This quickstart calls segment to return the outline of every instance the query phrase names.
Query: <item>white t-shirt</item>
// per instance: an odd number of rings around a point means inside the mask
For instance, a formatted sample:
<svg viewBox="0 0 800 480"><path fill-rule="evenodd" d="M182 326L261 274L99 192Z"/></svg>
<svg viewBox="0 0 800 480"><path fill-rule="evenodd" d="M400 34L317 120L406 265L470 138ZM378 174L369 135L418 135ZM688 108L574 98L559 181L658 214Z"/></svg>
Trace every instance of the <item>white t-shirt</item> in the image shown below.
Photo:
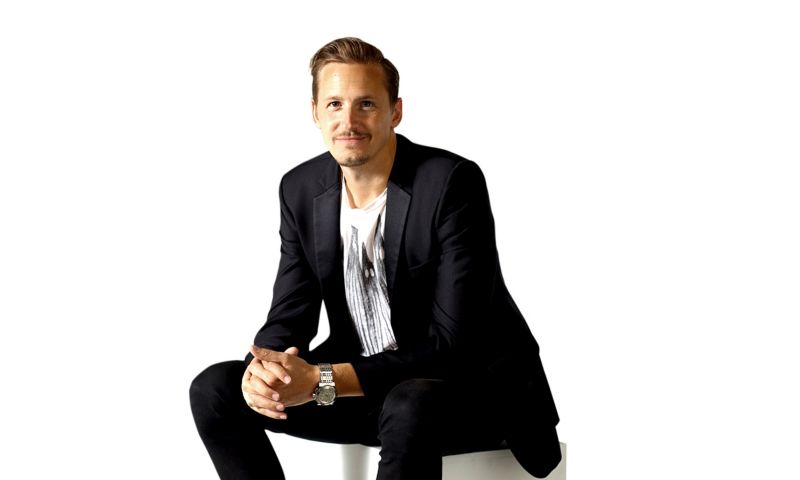
<svg viewBox="0 0 800 480"><path fill-rule="evenodd" d="M363 208L351 208L343 179L340 223L340 230L344 248L344 268L345 290L347 303L361 343L363 356L368 356L388 350L398 349L391 324L391 316L384 263L383 236L387 190Z"/></svg>

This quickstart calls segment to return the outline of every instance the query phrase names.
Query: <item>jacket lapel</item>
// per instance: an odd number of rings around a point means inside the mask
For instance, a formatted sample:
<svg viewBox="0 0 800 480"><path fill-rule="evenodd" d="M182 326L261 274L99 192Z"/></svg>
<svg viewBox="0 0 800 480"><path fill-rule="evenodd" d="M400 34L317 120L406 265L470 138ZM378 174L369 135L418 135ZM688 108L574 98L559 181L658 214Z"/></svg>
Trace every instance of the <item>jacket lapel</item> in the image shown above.
<svg viewBox="0 0 800 480"><path fill-rule="evenodd" d="M410 152L412 145L404 136L397 135L397 147L396 154L388 184L384 239L384 266L386 270L389 295L391 300L394 286L408 211L411 199L411 177L413 157Z"/></svg>
<svg viewBox="0 0 800 480"><path fill-rule="evenodd" d="M314 198L313 207L314 240L315 248L315 259L319 277L324 287L330 286L332 280L342 275L342 269L340 231L341 182L338 165L331 156L329 165L320 181L323 192Z"/></svg>
<svg viewBox="0 0 800 480"><path fill-rule="evenodd" d="M319 272L320 278L324 280L332 275L338 265L338 271L342 269L341 262L335 262L340 253L340 231L339 226L340 208L340 189L332 188L314 199L314 224L316 255L316 262Z"/></svg>
<svg viewBox="0 0 800 480"><path fill-rule="evenodd" d="M384 237L384 265L387 277L387 283L390 299L391 299L395 280L406 218L410 202L412 196L391 180L388 185Z"/></svg>
<svg viewBox="0 0 800 480"><path fill-rule="evenodd" d="M331 338L336 337L334 344L337 352L346 356L341 358L342 360L361 351L361 345L354 325L351 321L347 304L344 284L343 257L340 228L341 198L342 193L340 171L338 164L331 157L330 168L320 180L324 191L314 198L313 207L314 240L315 248L315 259L330 326Z"/></svg>

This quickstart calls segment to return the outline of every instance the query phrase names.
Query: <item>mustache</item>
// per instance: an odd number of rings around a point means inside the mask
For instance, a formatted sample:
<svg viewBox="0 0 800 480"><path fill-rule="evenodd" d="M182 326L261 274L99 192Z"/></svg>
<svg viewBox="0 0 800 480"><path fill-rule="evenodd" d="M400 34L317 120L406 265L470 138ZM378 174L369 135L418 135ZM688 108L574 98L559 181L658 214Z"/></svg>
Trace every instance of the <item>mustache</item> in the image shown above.
<svg viewBox="0 0 800 480"><path fill-rule="evenodd" d="M346 130L348 131L343 131L338 133L333 136L337 137L358 137L367 136L366 132L362 132L357 130Z"/></svg>

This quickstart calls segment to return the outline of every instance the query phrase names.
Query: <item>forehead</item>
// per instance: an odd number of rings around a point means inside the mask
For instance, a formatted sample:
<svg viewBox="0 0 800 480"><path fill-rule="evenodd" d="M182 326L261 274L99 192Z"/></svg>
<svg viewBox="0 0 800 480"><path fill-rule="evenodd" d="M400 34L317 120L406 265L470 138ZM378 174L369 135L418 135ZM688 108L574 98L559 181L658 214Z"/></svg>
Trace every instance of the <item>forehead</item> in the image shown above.
<svg viewBox="0 0 800 480"><path fill-rule="evenodd" d="M318 93L321 98L353 96L373 96L388 95L383 69L379 65L371 64L357 64L329 63L319 71L318 86Z"/></svg>

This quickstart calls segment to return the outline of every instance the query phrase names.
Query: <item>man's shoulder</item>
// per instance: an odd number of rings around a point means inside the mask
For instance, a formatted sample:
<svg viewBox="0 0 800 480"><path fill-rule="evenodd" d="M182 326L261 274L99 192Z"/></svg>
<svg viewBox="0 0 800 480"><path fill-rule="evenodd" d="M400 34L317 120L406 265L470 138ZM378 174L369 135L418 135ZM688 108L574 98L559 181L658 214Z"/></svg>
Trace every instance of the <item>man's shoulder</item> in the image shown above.
<svg viewBox="0 0 800 480"><path fill-rule="evenodd" d="M329 152L324 152L295 166L283 175L281 183L285 187L290 189L307 188L311 188L315 190L324 189L338 181L338 166L332 157Z"/></svg>
<svg viewBox="0 0 800 480"><path fill-rule="evenodd" d="M462 156L451 151L441 148L412 142L407 138L398 134L398 151L403 155L416 160L416 163L425 164L429 164L432 166L441 166L445 167L452 166L464 161L470 161Z"/></svg>
<svg viewBox="0 0 800 480"><path fill-rule="evenodd" d="M331 162L335 162L329 152L324 152L291 168L291 169L284 174L284 177L307 177L311 174L318 174L325 172L331 166Z"/></svg>
<svg viewBox="0 0 800 480"><path fill-rule="evenodd" d="M456 171L463 170L474 171L480 175L480 169L476 163L460 155L446 149L413 143L404 137L398 135L398 156L399 162L393 176L402 181L402 177L414 183L422 182L428 189L435 185L447 182Z"/></svg>

